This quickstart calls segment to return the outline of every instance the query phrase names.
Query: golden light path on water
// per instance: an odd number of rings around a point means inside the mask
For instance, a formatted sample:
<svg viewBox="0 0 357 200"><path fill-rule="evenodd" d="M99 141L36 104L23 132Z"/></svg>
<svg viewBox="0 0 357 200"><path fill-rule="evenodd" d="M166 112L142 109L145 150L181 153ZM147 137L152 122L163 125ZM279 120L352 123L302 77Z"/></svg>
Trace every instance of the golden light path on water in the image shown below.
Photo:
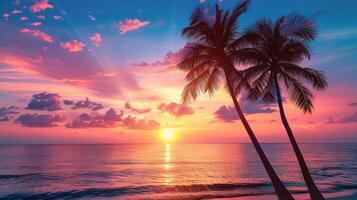
<svg viewBox="0 0 357 200"><path fill-rule="evenodd" d="M167 143L165 144L164 159L164 166L163 166L165 171L164 176L165 180L165 184L170 184L172 182L173 176L172 178L173 174L171 172L172 167L171 160L171 144Z"/></svg>

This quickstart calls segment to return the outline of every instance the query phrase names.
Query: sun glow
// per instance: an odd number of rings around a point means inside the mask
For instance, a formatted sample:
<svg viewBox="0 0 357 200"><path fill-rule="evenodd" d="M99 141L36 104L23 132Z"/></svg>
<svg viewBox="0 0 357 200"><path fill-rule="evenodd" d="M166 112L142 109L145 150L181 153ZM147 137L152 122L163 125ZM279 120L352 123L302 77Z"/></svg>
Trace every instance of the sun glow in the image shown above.
<svg viewBox="0 0 357 200"><path fill-rule="evenodd" d="M162 129L160 135L162 141L166 143L170 143L175 141L176 137L176 135L173 129L169 128L164 128L166 129Z"/></svg>

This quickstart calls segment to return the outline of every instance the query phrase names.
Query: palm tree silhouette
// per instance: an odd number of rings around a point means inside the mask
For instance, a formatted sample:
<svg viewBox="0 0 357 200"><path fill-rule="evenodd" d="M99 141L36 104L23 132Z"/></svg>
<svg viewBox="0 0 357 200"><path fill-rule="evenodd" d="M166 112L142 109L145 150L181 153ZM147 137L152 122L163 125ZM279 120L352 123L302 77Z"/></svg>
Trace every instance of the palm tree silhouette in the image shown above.
<svg viewBox="0 0 357 200"><path fill-rule="evenodd" d="M274 170L246 119L240 107L236 97L240 90L247 86L247 82L242 79L242 73L235 69L233 59L234 47L237 36L236 31L237 27L236 23L239 16L247 10L248 1L242 1L234 8L232 12L222 10L216 4L214 14L210 15L207 10L199 7L192 13L189 26L183 29L182 34L188 41L185 47L185 54L178 66L182 70L187 71L186 80L188 83L185 87L182 93L182 101L185 103L196 99L200 93L208 93L211 97L218 88L222 79L225 79L227 87L237 112L272 182L276 193L280 200L290 200L294 198L288 191Z"/></svg>
<svg viewBox="0 0 357 200"><path fill-rule="evenodd" d="M297 158L306 184L312 200L320 200L324 198L311 177L309 170L302 154L292 132L284 111L283 102L281 94L281 87L285 86L293 103L305 113L312 113L314 106L314 97L310 89L304 86L304 83L310 83L314 89L323 90L327 88L327 83L326 78L323 72L299 66L305 58L310 59L310 52L308 43L316 38L316 26L313 21L303 16L295 14L281 17L274 22L268 19L263 19L247 29L244 34L235 44L241 48L236 53L236 58L243 64L248 64L253 65L243 71L245 76L252 84L252 89L249 98L253 100L261 99L267 102L273 102L277 99L282 122L285 128Z"/></svg>

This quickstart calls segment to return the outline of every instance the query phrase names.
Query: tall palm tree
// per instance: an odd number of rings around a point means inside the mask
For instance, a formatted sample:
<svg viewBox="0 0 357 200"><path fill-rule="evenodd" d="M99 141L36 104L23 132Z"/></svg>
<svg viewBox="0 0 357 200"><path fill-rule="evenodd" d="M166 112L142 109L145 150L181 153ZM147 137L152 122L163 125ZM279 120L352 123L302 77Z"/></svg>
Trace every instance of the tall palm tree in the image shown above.
<svg viewBox="0 0 357 200"><path fill-rule="evenodd" d="M239 92L246 84L241 78L242 73L235 69L232 55L231 46L237 38L236 31L237 27L236 23L239 16L247 10L248 1L241 1L231 12L220 9L216 4L214 15L210 15L207 10L199 7L192 13L189 26L183 29L182 34L188 41L185 47L185 54L178 66L182 70L187 71L186 80L188 83L185 87L182 93L182 101L185 103L196 99L200 93L208 93L211 97L218 88L222 79L225 79L226 85L238 114L269 176L272 181L276 194L280 200L291 200L293 198L277 175L253 132L239 105L236 97Z"/></svg>
<svg viewBox="0 0 357 200"><path fill-rule="evenodd" d="M249 97L254 100L261 98L268 102L273 102L277 99L282 122L284 126L297 158L306 184L312 200L323 200L323 196L312 179L310 172L291 129L285 114L281 92L281 86L286 88L292 102L305 113L312 113L314 106L314 97L310 89L303 84L306 83L311 84L312 88L319 90L323 90L327 88L327 81L324 72L300 66L305 59L310 59L311 54L308 43L316 38L316 26L313 21L303 16L295 14L290 15L281 17L274 22L268 19L264 19L247 29L241 38L235 42L236 47L241 47L236 52L236 58L243 64L248 64L252 65L244 71L244 75L252 84L252 89Z"/></svg>

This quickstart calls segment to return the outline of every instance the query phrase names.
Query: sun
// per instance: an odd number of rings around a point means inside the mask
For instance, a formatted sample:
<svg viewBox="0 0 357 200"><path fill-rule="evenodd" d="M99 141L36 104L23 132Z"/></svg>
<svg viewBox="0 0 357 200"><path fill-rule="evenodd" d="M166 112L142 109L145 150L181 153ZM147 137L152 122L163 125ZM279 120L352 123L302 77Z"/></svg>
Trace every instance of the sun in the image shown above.
<svg viewBox="0 0 357 200"><path fill-rule="evenodd" d="M176 137L176 135L173 129L171 128L165 128L161 130L160 135L161 140L166 143L171 143L175 141Z"/></svg>

